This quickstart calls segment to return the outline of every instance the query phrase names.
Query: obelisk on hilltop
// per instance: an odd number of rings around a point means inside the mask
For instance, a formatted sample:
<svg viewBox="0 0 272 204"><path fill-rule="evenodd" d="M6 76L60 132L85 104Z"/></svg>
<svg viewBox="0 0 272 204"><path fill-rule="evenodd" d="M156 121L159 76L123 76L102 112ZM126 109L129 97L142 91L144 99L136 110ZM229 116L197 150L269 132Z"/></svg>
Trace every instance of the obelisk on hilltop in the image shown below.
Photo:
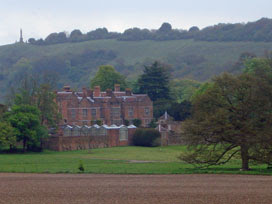
<svg viewBox="0 0 272 204"><path fill-rule="evenodd" d="M24 43L23 38L22 29L20 29L20 38L19 42L22 43Z"/></svg>

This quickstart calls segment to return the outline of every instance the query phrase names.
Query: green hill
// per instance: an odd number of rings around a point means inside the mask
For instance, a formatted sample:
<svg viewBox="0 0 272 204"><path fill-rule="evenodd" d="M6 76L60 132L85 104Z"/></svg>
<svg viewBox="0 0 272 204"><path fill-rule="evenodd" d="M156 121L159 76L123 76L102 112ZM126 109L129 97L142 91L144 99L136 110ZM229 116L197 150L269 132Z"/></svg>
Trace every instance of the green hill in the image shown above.
<svg viewBox="0 0 272 204"><path fill-rule="evenodd" d="M93 77L99 65L106 64L114 65L116 69L125 75L130 79L134 79L140 74L144 64L148 64L156 60L172 65L172 73L174 78L189 78L201 81L209 80L213 75L219 74L225 71L233 71L232 67L242 53L247 52L254 53L258 56L263 56L265 52L272 50L272 43L268 42L214 42L187 40L159 41L120 41L111 39L109 40L95 40L76 43L67 43L43 46L17 43L0 47L0 86L2 90L1 97L2 101L7 88L15 83L18 78L18 73L24 72L24 70L18 70L18 61L23 58L28 59L33 71L41 74L47 72L54 73L58 78L57 86L60 87L65 84L69 84L74 87L89 86L90 77Z"/></svg>

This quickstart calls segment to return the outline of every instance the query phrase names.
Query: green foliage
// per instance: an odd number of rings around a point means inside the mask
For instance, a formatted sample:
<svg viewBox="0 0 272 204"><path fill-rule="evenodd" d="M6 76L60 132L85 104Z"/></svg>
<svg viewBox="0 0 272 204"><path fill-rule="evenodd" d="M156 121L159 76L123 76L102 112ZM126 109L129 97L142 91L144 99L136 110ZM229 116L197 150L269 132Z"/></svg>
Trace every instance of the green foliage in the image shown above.
<svg viewBox="0 0 272 204"><path fill-rule="evenodd" d="M254 59L247 60L245 63L245 67L244 72L247 73L255 75L269 75L269 77L272 77L271 61L271 60L263 58L252 58Z"/></svg>
<svg viewBox="0 0 272 204"><path fill-rule="evenodd" d="M137 127L140 127L142 123L143 122L139 119L133 119L133 125Z"/></svg>
<svg viewBox="0 0 272 204"><path fill-rule="evenodd" d="M16 143L16 139L15 132L12 126L7 122L0 122L0 147L9 146L14 146Z"/></svg>
<svg viewBox="0 0 272 204"><path fill-rule="evenodd" d="M120 84L121 89L125 90L126 84L125 77L116 71L114 67L109 65L103 65L105 66L100 66L99 69L94 77L91 81L91 87L93 88L96 86L100 86L102 91L104 91L107 89L114 89L114 85L116 84Z"/></svg>
<svg viewBox="0 0 272 204"><path fill-rule="evenodd" d="M96 120L96 124L100 126L102 125L102 121L100 120Z"/></svg>
<svg viewBox="0 0 272 204"><path fill-rule="evenodd" d="M156 61L150 66L145 66L144 71L144 73L140 76L138 80L139 92L148 94L148 95L152 101L156 101L160 99L170 99L170 94L169 85L170 75L168 67Z"/></svg>
<svg viewBox="0 0 272 204"><path fill-rule="evenodd" d="M272 106L271 102L272 98L272 87L271 78L267 78L259 77L262 75L243 74L236 77L228 74L225 74L214 79L213 85L206 89L204 93L198 95L194 98L193 105L193 118L182 124L185 132L185 139L189 146L189 154L183 155L182 159L190 163L194 163L202 165L207 165L223 164L229 161L236 154L240 153L242 162L242 170L249 170L249 161L253 161L270 164L272 163L272 147L271 143L272 139L271 135L272 127L271 120L272 122Z"/></svg>
<svg viewBox="0 0 272 204"><path fill-rule="evenodd" d="M61 118L61 116L58 110L58 107L55 101L56 96L51 89L51 87L47 84L43 84L38 88L36 96L37 102L37 106L41 113L40 115L41 117L41 124L46 126L49 127L56 127L58 123Z"/></svg>
<svg viewBox="0 0 272 204"><path fill-rule="evenodd" d="M183 101L187 101L191 100L191 98L196 91L201 85L201 83L197 81L188 79L184 79L178 80L180 79L175 79L171 81L170 84L171 95L175 102L179 103Z"/></svg>
<svg viewBox="0 0 272 204"><path fill-rule="evenodd" d="M237 62L233 65L231 69L229 70L228 71L235 74L240 73L242 73L242 70L243 72L246 66L245 63L251 59L258 57L256 55L256 54L248 52L245 52L241 54Z"/></svg>
<svg viewBox="0 0 272 204"><path fill-rule="evenodd" d="M94 125L96 124L100 126L104 124L103 123L102 120L93 120L92 119L91 124Z"/></svg>
<svg viewBox="0 0 272 204"><path fill-rule="evenodd" d="M154 102L153 103L153 115L156 119L163 115L167 109L168 110L171 109L171 100L169 99L160 99Z"/></svg>
<svg viewBox="0 0 272 204"><path fill-rule="evenodd" d="M196 35L194 39L198 40L217 41L271 41L271 33L269 33L269 31L272 27L272 20L267 18L263 18L255 22L250 22L246 24L239 24L241 23L233 24L224 24L220 23L220 24L214 26L210 26L203 29Z"/></svg>
<svg viewBox="0 0 272 204"><path fill-rule="evenodd" d="M265 42L272 41L272 36L270 32L272 25L272 20L267 18L263 18L255 22L251 22L246 24L239 23L233 24L225 24L221 23L217 25L205 27L200 31L198 27L194 26L189 29L189 31L180 29L172 29L171 24L167 23L163 23L158 30L152 30L136 28L127 29L122 33L118 33L110 32L105 28L99 28L95 30L91 31L86 34L82 34L81 31L77 30L72 31L69 37L66 36L66 33L62 32L58 33L52 33L44 39L36 40L34 38L30 38L28 42L34 45L50 45L58 43L73 42L79 42L91 40L106 39L116 39L124 41L156 40L154 41L185 39L190 39L208 41L263 41Z"/></svg>
<svg viewBox="0 0 272 204"><path fill-rule="evenodd" d="M207 82L202 84L201 85L196 91L195 89L195 91L191 97L191 101L194 101L195 97L196 99L197 97L202 95L206 93L206 91L207 91L213 87L213 82Z"/></svg>
<svg viewBox="0 0 272 204"><path fill-rule="evenodd" d="M60 89L65 85L69 85L76 88L86 87L90 85L90 75L94 76L99 66L107 64L111 64L122 74L126 76L130 80L136 80L141 73L143 66L158 60L173 65L172 76L175 78L188 78L200 81L205 81L210 79L213 75L217 75L225 71L237 72L230 69L242 53L250 51L261 57L264 53L264 47L268 50L272 50L272 43L254 42L209 42L189 40L158 41L119 41L111 39L108 40L96 40L74 43L55 44L50 46L35 46L31 44L16 44L0 46L0 89L1 87L0 99L3 103L5 94L7 96L7 87L12 87L15 83L21 79L19 72L20 69L14 66L21 58L28 59L36 78L41 79L37 76L47 75L51 86L55 89Z"/></svg>
<svg viewBox="0 0 272 204"><path fill-rule="evenodd" d="M149 147L161 145L156 141L160 138L160 132L152 128L139 128L141 129L137 129L134 134L132 139L133 145L138 146L144 146Z"/></svg>
<svg viewBox="0 0 272 204"><path fill-rule="evenodd" d="M190 117L192 112L192 105L190 101L184 101L180 103L173 102L175 103L171 103L171 105L167 110L168 113L173 117L175 121L183 121Z"/></svg>
<svg viewBox="0 0 272 204"><path fill-rule="evenodd" d="M130 123L129 120L124 120L124 124L125 126L129 126Z"/></svg>
<svg viewBox="0 0 272 204"><path fill-rule="evenodd" d="M6 105L0 104L0 122L2 120L4 115L8 109L8 107Z"/></svg>
<svg viewBox="0 0 272 204"><path fill-rule="evenodd" d="M148 128L156 128L157 127L156 120L154 119L148 124Z"/></svg>
<svg viewBox="0 0 272 204"><path fill-rule="evenodd" d="M44 41L44 42L46 45L51 44L63 43L67 42L67 38L65 33L63 32L59 32L61 33L52 33L48 36L46 38Z"/></svg>
<svg viewBox="0 0 272 204"><path fill-rule="evenodd" d="M158 31L161 32L168 33L166 32L171 32L172 31L172 27L171 24L167 23L163 23L159 29Z"/></svg>
<svg viewBox="0 0 272 204"><path fill-rule="evenodd" d="M84 172L85 169L82 161L80 160L78 167L78 169L80 172Z"/></svg>
<svg viewBox="0 0 272 204"><path fill-rule="evenodd" d="M145 66L144 73L139 77L138 81L139 93L144 93L148 95L153 102L154 109L153 110L153 114L155 118L157 118L161 116L169 107L169 103L171 98L170 95L169 80L170 82L170 72L169 67L160 63L156 61L151 65L149 66Z"/></svg>
<svg viewBox="0 0 272 204"><path fill-rule="evenodd" d="M26 70L23 74L22 78L16 82L16 86L13 87L12 91L9 96L8 103L9 106L16 105L26 105L35 106L39 109L40 113L41 121L42 125L49 127L56 127L57 124L61 117L55 99L56 97L54 92L53 94L53 88L50 83L46 78L52 76L50 75L41 77L41 76L36 77L32 71L31 67L24 59L21 63L17 63L17 66L23 66ZM48 83L41 83L46 82Z"/></svg>
<svg viewBox="0 0 272 204"><path fill-rule="evenodd" d="M39 143L41 138L46 136L46 132L44 128L41 124L40 117L40 111L36 107L28 105L14 105L11 109L11 111L6 113L5 117L6 119L11 125L14 129L14 132L17 139L17 141L22 141L23 143L23 150L30 150L39 146Z"/></svg>

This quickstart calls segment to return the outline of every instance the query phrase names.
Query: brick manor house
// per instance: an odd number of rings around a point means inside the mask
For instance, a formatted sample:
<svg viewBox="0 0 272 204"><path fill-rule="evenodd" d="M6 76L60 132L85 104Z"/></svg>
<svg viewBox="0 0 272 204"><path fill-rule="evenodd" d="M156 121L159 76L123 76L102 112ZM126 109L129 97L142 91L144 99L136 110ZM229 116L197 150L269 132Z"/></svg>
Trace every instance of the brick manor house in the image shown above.
<svg viewBox="0 0 272 204"><path fill-rule="evenodd" d="M99 86L97 86L92 90L83 88L81 92L76 92L71 90L70 86L65 86L62 91L57 92L56 100L62 115L62 120L60 125L76 125L81 126L88 125L86 126L94 125L96 121L100 121L106 125L123 125L125 120L128 120L132 124L133 119L140 119L142 122L142 126L146 126L150 123L153 118L153 104L148 95L144 94L133 94L131 90L127 88L125 91L120 91L120 85L115 85L114 91L108 89L104 92L101 91Z"/></svg>

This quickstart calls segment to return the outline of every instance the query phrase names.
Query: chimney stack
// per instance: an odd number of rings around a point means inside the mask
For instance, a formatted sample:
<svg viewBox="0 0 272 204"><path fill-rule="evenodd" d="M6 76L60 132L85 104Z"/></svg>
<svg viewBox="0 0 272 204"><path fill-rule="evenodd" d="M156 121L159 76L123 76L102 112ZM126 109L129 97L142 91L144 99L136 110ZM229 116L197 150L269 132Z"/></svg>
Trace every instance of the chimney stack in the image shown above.
<svg viewBox="0 0 272 204"><path fill-rule="evenodd" d="M100 97L101 96L100 93L100 86L95 86L94 89L94 97Z"/></svg>
<svg viewBox="0 0 272 204"><path fill-rule="evenodd" d="M111 97L112 95L112 89L107 89L106 92L106 96Z"/></svg>
<svg viewBox="0 0 272 204"><path fill-rule="evenodd" d="M120 92L120 84L115 84L114 89L115 92Z"/></svg>
<svg viewBox="0 0 272 204"><path fill-rule="evenodd" d="M88 89L87 92L87 96L93 98L93 90L92 89Z"/></svg>
<svg viewBox="0 0 272 204"><path fill-rule="evenodd" d="M130 88L126 88L125 93L126 96L132 96L132 92Z"/></svg>
<svg viewBox="0 0 272 204"><path fill-rule="evenodd" d="M87 90L85 87L83 89L82 87L83 97L87 97Z"/></svg>
<svg viewBox="0 0 272 204"><path fill-rule="evenodd" d="M71 92L70 86L64 86L63 89L65 92Z"/></svg>

